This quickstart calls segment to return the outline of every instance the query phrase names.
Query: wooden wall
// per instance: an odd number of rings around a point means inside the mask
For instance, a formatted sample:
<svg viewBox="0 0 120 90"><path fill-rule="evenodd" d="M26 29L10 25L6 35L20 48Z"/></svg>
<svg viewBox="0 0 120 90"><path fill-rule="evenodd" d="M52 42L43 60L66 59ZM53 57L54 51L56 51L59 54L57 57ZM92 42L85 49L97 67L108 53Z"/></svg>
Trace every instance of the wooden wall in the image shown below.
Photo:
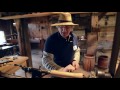
<svg viewBox="0 0 120 90"><path fill-rule="evenodd" d="M37 17L35 18L29 18L28 25L29 32L31 40L32 39L37 38L41 39L45 39L51 34L57 31L56 27L50 27L50 24L53 23L57 22L57 18L52 18L52 19L51 21L49 17ZM103 17L99 22L99 24L100 32L98 33L99 37L98 39L101 40L103 40L103 36L105 35L104 40L106 37L107 41L108 39L111 40L113 39L114 31L115 26L116 18L115 16L110 16L109 18L108 16L107 25L105 25L106 17ZM90 17L89 15L85 17L80 17L80 15L75 15L77 16L73 16L73 21L74 23L78 23L79 25L79 27L75 27L73 32L78 36L86 35L85 34L85 30L84 26L89 26L90 24ZM0 30L4 30L5 31L5 35L9 35L10 33L10 21L0 20Z"/></svg>
<svg viewBox="0 0 120 90"><path fill-rule="evenodd" d="M116 16L109 16L109 17L106 22L105 18L105 17L100 20L99 22L100 28L100 32L98 32L98 40L100 44L101 42L103 47L104 45L104 48L111 49L112 47L114 35L116 20ZM106 26L105 22L106 23L108 24Z"/></svg>
<svg viewBox="0 0 120 90"><path fill-rule="evenodd" d="M48 21L48 18L46 17L38 17L34 18L30 18L28 23L28 27L31 40L32 39L36 38L43 39L47 39L48 35L49 37L50 31L50 25Z"/></svg>

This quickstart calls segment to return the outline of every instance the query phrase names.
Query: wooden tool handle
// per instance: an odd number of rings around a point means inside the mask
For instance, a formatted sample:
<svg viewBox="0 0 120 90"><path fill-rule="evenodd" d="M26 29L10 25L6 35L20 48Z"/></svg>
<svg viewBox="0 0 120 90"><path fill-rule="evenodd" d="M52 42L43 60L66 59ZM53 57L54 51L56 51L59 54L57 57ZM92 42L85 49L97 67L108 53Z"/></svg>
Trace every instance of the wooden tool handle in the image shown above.
<svg viewBox="0 0 120 90"><path fill-rule="evenodd" d="M84 74L83 76L83 73L78 73L66 72L59 71L55 70L51 70L50 73L51 74L55 76L66 77L79 78L83 78Z"/></svg>

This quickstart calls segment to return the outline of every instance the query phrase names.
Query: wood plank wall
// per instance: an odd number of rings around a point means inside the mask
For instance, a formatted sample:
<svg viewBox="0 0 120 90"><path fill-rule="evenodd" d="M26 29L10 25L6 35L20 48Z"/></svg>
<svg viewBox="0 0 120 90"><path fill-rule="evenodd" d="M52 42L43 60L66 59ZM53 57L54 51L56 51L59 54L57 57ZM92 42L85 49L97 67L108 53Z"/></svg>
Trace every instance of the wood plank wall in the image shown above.
<svg viewBox="0 0 120 90"><path fill-rule="evenodd" d="M46 17L37 17L35 18L31 18L28 23L28 27L31 40L32 39L36 38L43 39L47 39L47 38L50 34L50 23L48 22L48 18Z"/></svg>

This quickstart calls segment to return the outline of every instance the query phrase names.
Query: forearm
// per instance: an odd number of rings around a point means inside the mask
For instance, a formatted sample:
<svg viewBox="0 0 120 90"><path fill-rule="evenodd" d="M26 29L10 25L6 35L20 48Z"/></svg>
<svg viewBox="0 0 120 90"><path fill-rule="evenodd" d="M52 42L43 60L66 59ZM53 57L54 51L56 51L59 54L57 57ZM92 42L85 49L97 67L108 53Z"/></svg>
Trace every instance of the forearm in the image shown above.
<svg viewBox="0 0 120 90"><path fill-rule="evenodd" d="M79 47L75 50L73 60L78 61L79 63L80 59L80 48Z"/></svg>
<svg viewBox="0 0 120 90"><path fill-rule="evenodd" d="M48 53L44 51L43 52L42 65L48 70L58 70L62 68L62 67L56 64L53 60L53 54Z"/></svg>

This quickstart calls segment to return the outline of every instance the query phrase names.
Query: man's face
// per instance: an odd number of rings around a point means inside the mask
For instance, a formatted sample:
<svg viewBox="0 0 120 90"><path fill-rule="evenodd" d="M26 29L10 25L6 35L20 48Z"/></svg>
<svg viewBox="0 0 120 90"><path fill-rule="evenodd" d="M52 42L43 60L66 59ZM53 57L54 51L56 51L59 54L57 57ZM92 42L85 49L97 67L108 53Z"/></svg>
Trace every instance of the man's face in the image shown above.
<svg viewBox="0 0 120 90"><path fill-rule="evenodd" d="M59 32L62 37L67 38L69 35L72 30L73 32L73 26L57 26Z"/></svg>

